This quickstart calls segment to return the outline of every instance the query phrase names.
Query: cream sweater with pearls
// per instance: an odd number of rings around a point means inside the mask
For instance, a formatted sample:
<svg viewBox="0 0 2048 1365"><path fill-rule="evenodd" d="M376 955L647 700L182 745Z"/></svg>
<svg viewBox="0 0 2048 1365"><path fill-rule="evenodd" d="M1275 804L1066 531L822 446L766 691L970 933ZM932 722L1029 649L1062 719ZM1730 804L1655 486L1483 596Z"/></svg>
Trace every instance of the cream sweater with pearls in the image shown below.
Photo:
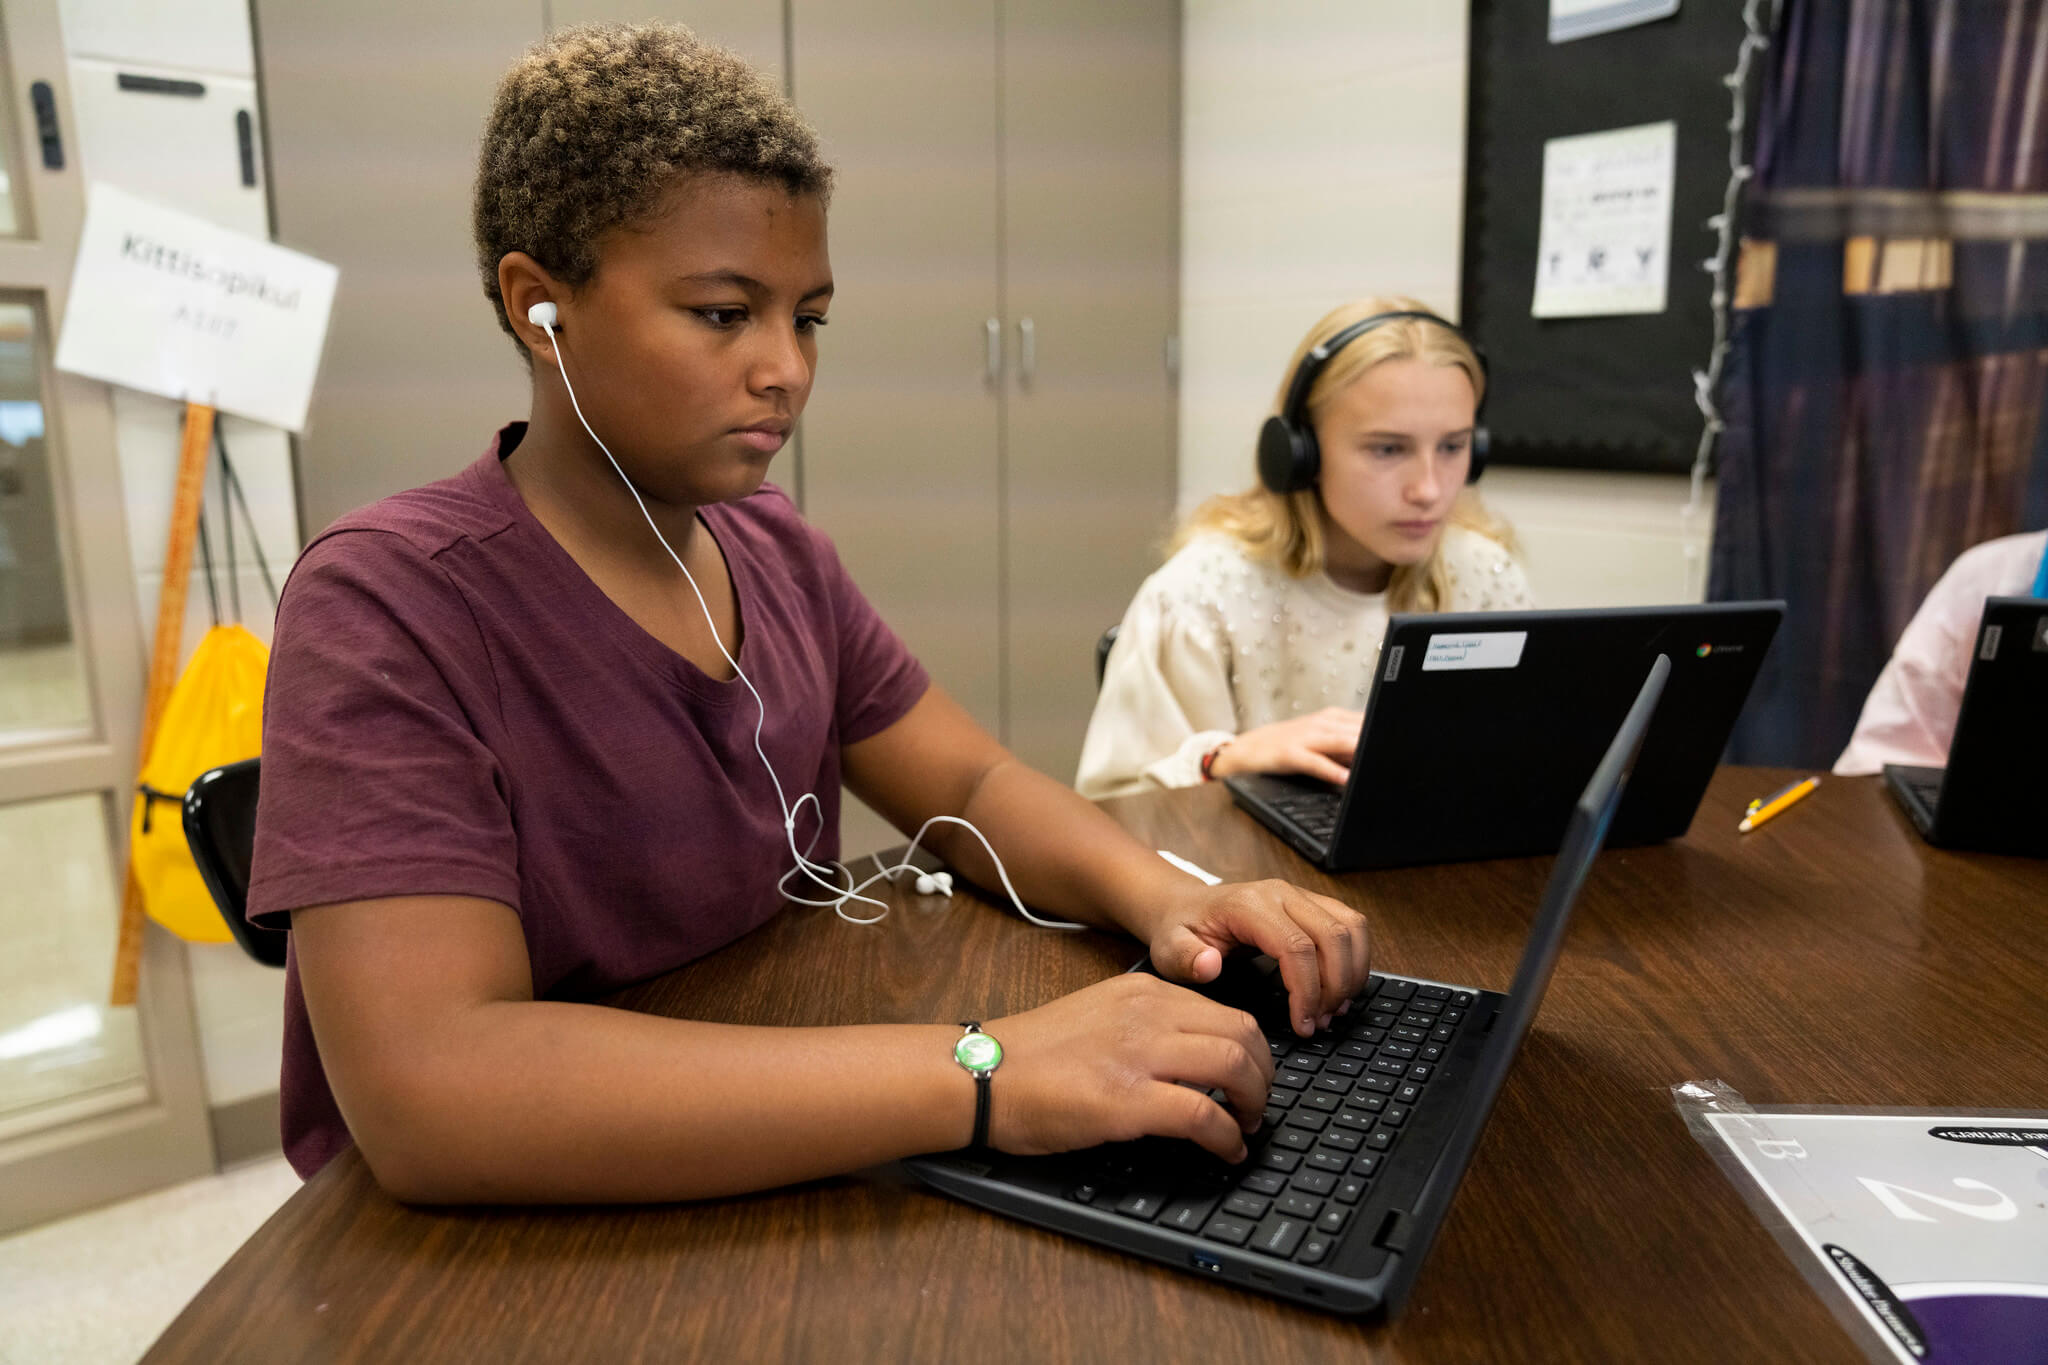
<svg viewBox="0 0 2048 1365"><path fill-rule="evenodd" d="M1122 621L1085 741L1075 787L1090 799L1197 784L1203 754L1236 734L1327 707L1364 708L1389 615L1384 595L1345 590L1321 572L1296 580L1275 563L1251 557L1236 538L1212 532L1193 539L1143 583ZM1533 605L1524 570L1504 546L1475 530L1447 527L1442 547L1450 581L1445 611L1527 609Z"/></svg>

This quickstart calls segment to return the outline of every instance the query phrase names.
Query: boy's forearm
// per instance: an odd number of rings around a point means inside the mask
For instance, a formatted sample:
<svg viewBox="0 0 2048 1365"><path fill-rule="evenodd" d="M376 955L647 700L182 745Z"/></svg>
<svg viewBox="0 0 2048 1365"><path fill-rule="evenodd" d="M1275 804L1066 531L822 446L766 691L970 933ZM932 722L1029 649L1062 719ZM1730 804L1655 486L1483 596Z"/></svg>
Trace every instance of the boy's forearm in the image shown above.
<svg viewBox="0 0 2048 1365"><path fill-rule="evenodd" d="M1012 758L996 764L971 791L962 814L996 847L1022 900L1035 913L1120 930L1146 942L1160 907L1195 883L1144 847L1101 810L1069 788ZM944 836L932 842L947 862L996 895L999 904L1006 901L993 864L979 839L956 826L940 826Z"/></svg>
<svg viewBox="0 0 2048 1365"><path fill-rule="evenodd" d="M788 1185L914 1154L965 1146L973 1133L974 1081L952 1061L953 1025L865 1026L820 1029L756 1028L669 1019L600 1006L546 1001L480 1004L378 1083L374 1097L342 1094L344 1114L380 1182L397 1198L420 1203L644 1202L700 1199Z"/></svg>

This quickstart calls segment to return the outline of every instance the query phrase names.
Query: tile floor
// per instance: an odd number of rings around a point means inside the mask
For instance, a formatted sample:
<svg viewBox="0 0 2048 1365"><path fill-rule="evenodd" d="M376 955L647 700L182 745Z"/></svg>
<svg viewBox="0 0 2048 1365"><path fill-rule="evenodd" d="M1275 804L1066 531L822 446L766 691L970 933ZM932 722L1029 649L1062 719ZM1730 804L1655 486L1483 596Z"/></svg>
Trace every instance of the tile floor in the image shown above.
<svg viewBox="0 0 2048 1365"><path fill-rule="evenodd" d="M301 1184L281 1156L155 1192L0 1238L0 1365L132 1365L228 1258Z"/></svg>

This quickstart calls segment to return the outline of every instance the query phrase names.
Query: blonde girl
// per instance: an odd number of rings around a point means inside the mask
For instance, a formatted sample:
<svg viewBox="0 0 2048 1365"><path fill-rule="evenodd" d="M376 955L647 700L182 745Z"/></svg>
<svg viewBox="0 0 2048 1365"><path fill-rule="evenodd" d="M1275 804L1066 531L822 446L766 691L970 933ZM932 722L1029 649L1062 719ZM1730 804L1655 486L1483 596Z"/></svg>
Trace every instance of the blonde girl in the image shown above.
<svg viewBox="0 0 2048 1365"><path fill-rule="evenodd" d="M1189 785L1239 772L1297 773L1341 784L1356 746L1376 652L1392 613L1526 608L1533 603L1508 527L1489 514L1470 484L1483 466L1483 432L1476 419L1487 376L1478 354L1454 326L1409 297L1371 297L1344 304L1315 323L1291 357L1260 444L1260 482L1245 492L1212 498L1196 509L1169 546L1169 559L1140 589L1122 622L1085 744L1076 786L1090 798Z"/></svg>

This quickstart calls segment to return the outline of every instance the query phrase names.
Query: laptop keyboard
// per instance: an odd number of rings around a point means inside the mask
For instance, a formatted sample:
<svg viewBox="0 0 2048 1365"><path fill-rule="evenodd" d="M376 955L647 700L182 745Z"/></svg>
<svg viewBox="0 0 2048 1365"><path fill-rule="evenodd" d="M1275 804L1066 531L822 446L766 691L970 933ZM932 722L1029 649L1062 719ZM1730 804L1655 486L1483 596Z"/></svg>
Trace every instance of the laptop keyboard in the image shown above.
<svg viewBox="0 0 2048 1365"><path fill-rule="evenodd" d="M1109 1145L1081 1155L1085 1165L1066 1197L1134 1220L1166 1226L1218 1243L1314 1266L1328 1260L1390 1153L1396 1149L1475 1001L1471 992L1374 975L1350 1012L1310 1039L1299 1039L1284 1025L1285 999L1278 1011L1254 1010L1262 1020L1273 1014L1266 1036L1277 1068L1259 1131L1246 1139L1250 1156L1240 1165L1224 1164L1188 1142L1159 1139Z"/></svg>
<svg viewBox="0 0 2048 1365"><path fill-rule="evenodd" d="M1905 784L1919 800L1930 814L1938 808L1943 776L1942 770L1931 770L1931 776L1921 776L1909 771L1902 774L1902 779Z"/></svg>
<svg viewBox="0 0 2048 1365"><path fill-rule="evenodd" d="M1342 798L1342 791L1294 791L1268 798L1269 804L1326 846L1334 836Z"/></svg>

